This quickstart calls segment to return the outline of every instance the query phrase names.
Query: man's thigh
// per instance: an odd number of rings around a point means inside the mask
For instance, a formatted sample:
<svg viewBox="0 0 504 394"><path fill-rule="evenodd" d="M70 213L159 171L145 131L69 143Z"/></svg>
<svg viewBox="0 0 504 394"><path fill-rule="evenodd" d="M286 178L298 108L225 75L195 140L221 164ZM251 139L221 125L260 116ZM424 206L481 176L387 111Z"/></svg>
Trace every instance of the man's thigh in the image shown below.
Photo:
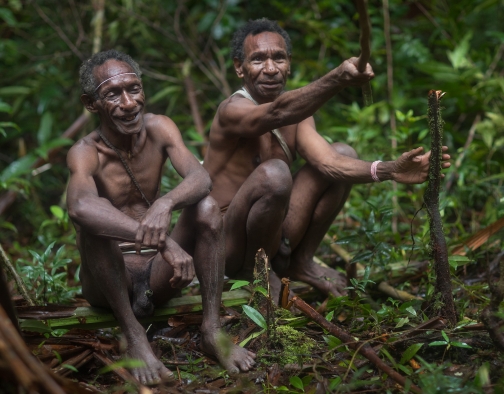
<svg viewBox="0 0 504 394"><path fill-rule="evenodd" d="M272 209L279 210L286 209L292 186L292 180L289 168L282 160L270 160L257 167L241 186L231 202L224 216L224 223L226 247L226 273L237 270L237 263L243 261L247 248L247 241L254 232L251 223L262 221L268 221L269 211L252 208L262 198ZM273 228L269 228L270 234L259 234L263 237L275 236L281 227Z"/></svg>

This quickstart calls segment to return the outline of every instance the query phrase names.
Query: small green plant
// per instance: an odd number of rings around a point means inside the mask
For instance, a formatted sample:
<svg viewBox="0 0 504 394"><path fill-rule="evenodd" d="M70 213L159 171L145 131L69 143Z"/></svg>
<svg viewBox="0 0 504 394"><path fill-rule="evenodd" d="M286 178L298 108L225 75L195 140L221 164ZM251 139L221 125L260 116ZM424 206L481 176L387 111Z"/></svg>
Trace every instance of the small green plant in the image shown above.
<svg viewBox="0 0 504 394"><path fill-rule="evenodd" d="M41 255L34 250L28 250L33 257L31 262L20 258L16 263L19 274L24 278L27 290L35 294L34 298L39 304L48 303L62 303L67 302L74 297L80 287L72 287L68 285L68 273L67 266L72 260L64 257L65 245L61 246L52 257L52 252L55 242L52 242ZM75 277L79 276L77 271Z"/></svg>

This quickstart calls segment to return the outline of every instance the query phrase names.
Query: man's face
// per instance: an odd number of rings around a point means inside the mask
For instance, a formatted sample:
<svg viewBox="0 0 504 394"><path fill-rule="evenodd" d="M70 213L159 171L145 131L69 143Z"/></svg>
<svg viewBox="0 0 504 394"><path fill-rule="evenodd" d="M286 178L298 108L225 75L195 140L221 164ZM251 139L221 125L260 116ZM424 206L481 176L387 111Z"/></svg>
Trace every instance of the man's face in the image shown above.
<svg viewBox="0 0 504 394"><path fill-rule="evenodd" d="M140 133L144 125L143 114L145 98L141 82L139 78L135 75L133 70L127 63L112 59L99 66L95 67L93 73L98 85L106 80L97 90L98 98L93 104L100 117L100 121L112 130L129 135Z"/></svg>
<svg viewBox="0 0 504 394"><path fill-rule="evenodd" d="M287 77L290 73L290 57L288 56L285 42L283 38L280 34L272 32L264 32L257 35L248 35L244 42L244 52L245 56L244 61L240 63L237 59L234 60L235 68L238 76L244 79L244 84L251 95L260 103L270 102L276 99L282 92L286 83Z"/></svg>

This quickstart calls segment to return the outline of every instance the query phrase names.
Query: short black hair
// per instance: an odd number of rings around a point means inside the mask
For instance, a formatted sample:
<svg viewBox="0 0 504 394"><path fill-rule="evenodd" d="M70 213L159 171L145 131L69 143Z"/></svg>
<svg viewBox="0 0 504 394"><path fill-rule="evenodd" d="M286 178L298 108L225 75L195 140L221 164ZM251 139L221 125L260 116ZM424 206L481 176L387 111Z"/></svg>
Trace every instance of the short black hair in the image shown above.
<svg viewBox="0 0 504 394"><path fill-rule="evenodd" d="M103 51L95 54L91 57L83 62L79 70L79 76L82 93L89 95L95 100L99 97L95 90L97 85L93 73L94 68L103 64L107 61L113 59L129 64L137 76L140 80L142 73L138 64L128 55L119 51L113 49L111 50Z"/></svg>
<svg viewBox="0 0 504 394"><path fill-rule="evenodd" d="M273 21L266 18L260 18L262 19L250 20L243 26L234 33L231 43L231 55L233 59L236 58L240 61L243 62L245 58L244 49L243 51L244 42L247 36L250 35L254 36L263 32L272 32L280 34L283 38L285 42L287 50L287 54L291 57L292 47L290 37L286 31L280 27L276 21Z"/></svg>

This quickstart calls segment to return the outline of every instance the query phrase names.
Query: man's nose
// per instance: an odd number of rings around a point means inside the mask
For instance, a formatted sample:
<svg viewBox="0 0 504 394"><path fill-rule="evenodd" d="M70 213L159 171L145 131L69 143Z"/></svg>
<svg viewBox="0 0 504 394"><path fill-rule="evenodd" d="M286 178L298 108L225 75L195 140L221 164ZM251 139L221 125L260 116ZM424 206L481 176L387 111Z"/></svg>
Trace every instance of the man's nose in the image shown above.
<svg viewBox="0 0 504 394"><path fill-rule="evenodd" d="M126 110L134 108L137 104L133 97L127 92L125 90L121 95L121 103L120 101L121 108Z"/></svg>
<svg viewBox="0 0 504 394"><path fill-rule="evenodd" d="M276 66L275 62L271 59L267 59L265 63L265 65L263 71L268 74L275 74L278 72L278 68Z"/></svg>

